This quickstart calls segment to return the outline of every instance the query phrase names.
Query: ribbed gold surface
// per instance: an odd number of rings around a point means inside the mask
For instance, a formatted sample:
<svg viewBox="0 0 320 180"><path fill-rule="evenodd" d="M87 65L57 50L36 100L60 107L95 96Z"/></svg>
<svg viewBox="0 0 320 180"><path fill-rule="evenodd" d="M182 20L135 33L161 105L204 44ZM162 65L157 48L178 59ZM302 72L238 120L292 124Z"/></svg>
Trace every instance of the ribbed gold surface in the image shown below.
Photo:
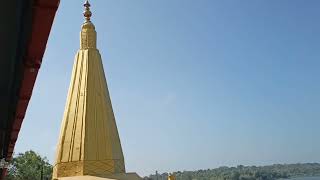
<svg viewBox="0 0 320 180"><path fill-rule="evenodd" d="M57 150L56 163L54 167L53 178L87 175L96 176L103 176L120 173L125 173L124 159L117 128L109 94L107 84L100 54L96 47L96 33L91 22L86 22L82 27L80 35L81 40L80 45L81 48L76 55L67 100Z"/></svg>

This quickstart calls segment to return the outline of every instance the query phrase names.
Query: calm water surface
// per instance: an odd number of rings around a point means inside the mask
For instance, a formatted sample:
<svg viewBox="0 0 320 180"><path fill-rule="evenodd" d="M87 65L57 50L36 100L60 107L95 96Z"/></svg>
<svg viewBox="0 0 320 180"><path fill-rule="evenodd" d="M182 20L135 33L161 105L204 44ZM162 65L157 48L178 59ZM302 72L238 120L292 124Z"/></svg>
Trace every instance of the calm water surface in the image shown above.
<svg viewBox="0 0 320 180"><path fill-rule="evenodd" d="M299 177L301 178L297 178L287 179L290 180L320 180L320 177Z"/></svg>

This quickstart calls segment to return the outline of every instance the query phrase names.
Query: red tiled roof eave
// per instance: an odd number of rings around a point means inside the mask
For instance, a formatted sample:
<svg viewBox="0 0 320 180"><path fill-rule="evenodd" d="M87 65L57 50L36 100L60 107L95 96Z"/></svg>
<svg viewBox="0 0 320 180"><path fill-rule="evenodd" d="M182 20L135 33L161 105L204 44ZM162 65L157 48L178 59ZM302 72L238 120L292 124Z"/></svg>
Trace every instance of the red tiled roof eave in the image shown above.
<svg viewBox="0 0 320 180"><path fill-rule="evenodd" d="M55 15L59 5L60 0L35 0L33 5L32 16L32 31L26 48L26 54L23 59L24 63L22 83L20 88L18 102L16 109L16 113L11 129L10 140L6 158L6 160L11 160L13 153L16 141L18 137L19 133L27 108L30 99L32 95L33 88L37 77L38 72L41 66L42 60L46 47L46 46L53 22Z"/></svg>

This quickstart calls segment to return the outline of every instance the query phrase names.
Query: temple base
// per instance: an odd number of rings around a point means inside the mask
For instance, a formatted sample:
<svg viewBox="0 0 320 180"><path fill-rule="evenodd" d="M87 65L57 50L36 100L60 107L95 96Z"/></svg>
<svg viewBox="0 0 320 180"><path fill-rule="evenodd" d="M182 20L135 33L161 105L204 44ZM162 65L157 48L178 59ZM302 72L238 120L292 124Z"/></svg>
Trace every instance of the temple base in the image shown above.
<svg viewBox="0 0 320 180"><path fill-rule="evenodd" d="M66 177L54 179L52 180L142 180L141 176L140 178L136 173L120 173L122 174L117 174L111 175L107 177L103 177L87 176L82 176Z"/></svg>

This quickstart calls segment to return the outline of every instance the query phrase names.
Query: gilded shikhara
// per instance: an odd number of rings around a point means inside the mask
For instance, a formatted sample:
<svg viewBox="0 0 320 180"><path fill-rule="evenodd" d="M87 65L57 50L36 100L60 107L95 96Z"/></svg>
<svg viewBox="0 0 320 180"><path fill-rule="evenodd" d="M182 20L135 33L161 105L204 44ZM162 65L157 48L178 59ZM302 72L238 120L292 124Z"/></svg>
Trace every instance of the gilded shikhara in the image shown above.
<svg viewBox="0 0 320 180"><path fill-rule="evenodd" d="M125 167L124 158L116 124L106 80L100 54L96 47L97 34L94 26L90 19L91 16L90 5L86 0L84 15L86 20L82 26L80 36L80 49L76 54L64 115L57 149L56 160L53 172L53 179L60 179L64 177L84 176L105 177L111 177L119 175L119 179L140 179L136 174L125 174Z"/></svg>

